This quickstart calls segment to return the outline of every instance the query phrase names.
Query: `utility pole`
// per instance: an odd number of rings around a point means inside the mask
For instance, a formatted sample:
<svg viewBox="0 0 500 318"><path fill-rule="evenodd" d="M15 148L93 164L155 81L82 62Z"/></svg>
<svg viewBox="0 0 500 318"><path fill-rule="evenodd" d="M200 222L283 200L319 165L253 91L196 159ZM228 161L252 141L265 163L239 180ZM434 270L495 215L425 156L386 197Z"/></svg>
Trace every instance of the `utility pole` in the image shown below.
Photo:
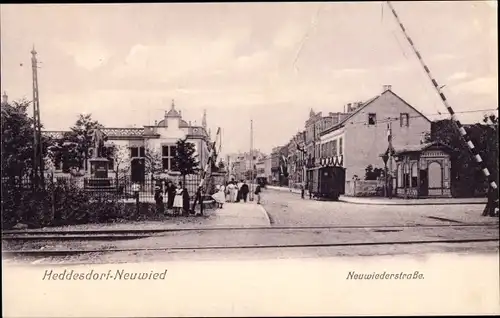
<svg viewBox="0 0 500 318"><path fill-rule="evenodd" d="M250 193L249 200L252 201L253 201L254 197L253 196L253 179L254 181L253 174L253 120L251 120L250 123L250 173Z"/></svg>
<svg viewBox="0 0 500 318"><path fill-rule="evenodd" d="M43 187L44 185L44 173L43 150L43 146L41 140L41 126L40 115L39 100L38 79L37 75L38 63L36 55L37 53L33 45L33 50L31 51L32 57L32 73L33 81L32 79L33 97L33 109L34 131L33 158L33 181L35 188L39 185Z"/></svg>
<svg viewBox="0 0 500 318"><path fill-rule="evenodd" d="M388 126L389 125L388 145L389 149L388 154L389 168L389 172L387 176L386 174L386 178L388 178L389 183L387 187L388 189L389 198L392 198L393 180L392 174L393 174L392 158L393 154L392 136L392 120L389 120Z"/></svg>

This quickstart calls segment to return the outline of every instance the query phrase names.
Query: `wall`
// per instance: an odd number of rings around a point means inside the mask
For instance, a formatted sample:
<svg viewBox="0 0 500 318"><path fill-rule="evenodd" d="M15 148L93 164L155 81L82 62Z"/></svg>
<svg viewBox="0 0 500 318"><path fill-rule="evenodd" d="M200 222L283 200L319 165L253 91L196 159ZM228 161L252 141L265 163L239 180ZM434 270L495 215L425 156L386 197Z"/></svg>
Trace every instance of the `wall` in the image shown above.
<svg viewBox="0 0 500 318"><path fill-rule="evenodd" d="M382 197L384 194L383 189L384 185L384 181L380 180L356 180L358 181L350 180L346 180L345 194L346 196L365 197Z"/></svg>
<svg viewBox="0 0 500 318"><path fill-rule="evenodd" d="M344 166L346 169L346 180L351 180L354 175L358 175L360 179L364 178L366 167L371 164L375 167L384 167L382 159L378 156L386 151L388 146L387 135L387 117L398 118L392 122L393 140L393 146L396 148L404 146L420 144L423 132L430 132L431 123L410 107L390 91L386 91L378 98L355 115L346 123L344 141ZM400 127L400 113L409 113L410 118L409 123L409 127ZM372 126L367 125L369 113L375 113L377 118L377 124ZM396 166L393 162L393 170Z"/></svg>

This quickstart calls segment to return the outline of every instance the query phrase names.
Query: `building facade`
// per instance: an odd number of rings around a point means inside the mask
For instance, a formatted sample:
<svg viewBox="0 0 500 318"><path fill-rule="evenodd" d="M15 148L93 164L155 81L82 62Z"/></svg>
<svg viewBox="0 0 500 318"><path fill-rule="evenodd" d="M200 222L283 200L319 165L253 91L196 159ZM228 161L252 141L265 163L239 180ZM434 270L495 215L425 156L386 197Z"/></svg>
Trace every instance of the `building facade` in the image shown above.
<svg viewBox="0 0 500 318"><path fill-rule="evenodd" d="M392 91L391 85L385 85L380 94L364 102L359 102L350 103L344 106L343 112L330 112L325 116L320 112L316 113L311 109L309 116L305 123L303 132L293 137L285 146L273 148L273 173L278 174L286 170L285 174L281 178L279 184L292 186L300 182L306 181L305 172L307 168L332 165L344 167L346 171L346 182L356 177L363 181L367 166L384 168L385 164L379 155L388 149L388 131L391 131L392 144L393 148L399 149L420 144L424 135L430 132L432 122ZM397 167L396 160L392 157L387 164L388 168L392 168L391 175L395 176Z"/></svg>
<svg viewBox="0 0 500 318"><path fill-rule="evenodd" d="M356 178L364 179L365 169L369 166L384 168L384 164L379 155L389 148L388 134L391 130L392 146L397 149L420 144L423 136L431 130L431 121L391 90L390 86L386 86L381 94L360 105L345 118L332 127L322 132L320 137L321 149L319 165L337 165L346 168L346 181ZM389 172L395 176L396 165L393 158L387 165L394 170Z"/></svg>
<svg viewBox="0 0 500 318"><path fill-rule="evenodd" d="M164 117L153 125L140 128L103 128L102 132L108 137L105 146L118 148L117 155L109 161L109 170L118 172L120 161L122 167L126 167L126 171L119 171L130 176L132 181L141 181L149 174L165 177L169 175L179 175L174 158L176 154L176 142L187 137L187 141L194 144L200 168L204 168L208 160L210 148L210 137L207 131L206 112L204 113L201 126L191 125L182 118L181 111L176 109L173 100L170 109L164 113ZM65 131L46 131L42 133L57 139L63 139ZM56 172L60 172L64 163L59 162L55 165ZM147 161L156 161L148 166L155 167L148 170Z"/></svg>

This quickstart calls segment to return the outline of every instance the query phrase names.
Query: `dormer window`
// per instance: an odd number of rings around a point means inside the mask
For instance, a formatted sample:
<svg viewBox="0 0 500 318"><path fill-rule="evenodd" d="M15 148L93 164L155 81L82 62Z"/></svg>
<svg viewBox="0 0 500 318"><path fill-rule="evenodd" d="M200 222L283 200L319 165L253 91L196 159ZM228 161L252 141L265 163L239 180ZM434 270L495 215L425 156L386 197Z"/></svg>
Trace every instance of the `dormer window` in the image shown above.
<svg viewBox="0 0 500 318"><path fill-rule="evenodd" d="M374 113L369 113L368 116L368 125L375 125L376 123L376 114Z"/></svg>

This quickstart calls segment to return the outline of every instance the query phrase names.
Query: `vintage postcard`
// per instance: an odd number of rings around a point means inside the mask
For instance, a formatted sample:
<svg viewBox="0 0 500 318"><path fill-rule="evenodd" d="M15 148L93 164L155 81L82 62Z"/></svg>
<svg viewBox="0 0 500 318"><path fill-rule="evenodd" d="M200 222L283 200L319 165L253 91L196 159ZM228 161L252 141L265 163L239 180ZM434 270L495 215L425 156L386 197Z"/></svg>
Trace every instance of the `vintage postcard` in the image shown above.
<svg viewBox="0 0 500 318"><path fill-rule="evenodd" d="M379 315L500 314L498 178L498 30L496 1L398 2L354 2L34 4L4 4L0 5L1 43L2 215L3 316L8 317L107 317Z"/></svg>

